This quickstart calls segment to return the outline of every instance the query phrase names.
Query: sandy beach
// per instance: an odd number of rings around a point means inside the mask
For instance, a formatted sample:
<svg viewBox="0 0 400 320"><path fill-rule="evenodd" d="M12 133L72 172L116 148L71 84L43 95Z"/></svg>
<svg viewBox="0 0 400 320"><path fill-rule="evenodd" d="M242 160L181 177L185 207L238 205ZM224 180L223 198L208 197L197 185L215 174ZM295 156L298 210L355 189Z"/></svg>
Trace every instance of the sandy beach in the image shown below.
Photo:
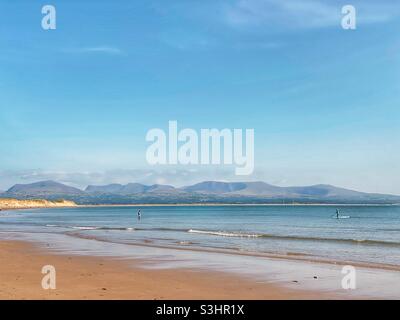
<svg viewBox="0 0 400 320"><path fill-rule="evenodd" d="M330 207L301 207L294 209L287 207L228 207L145 207L143 220L137 220L129 207L110 207L83 207L17 210L6 210L0 214L0 299L395 299L399 297L397 282L399 271L396 239L378 232L397 213L390 207L344 207L343 210L350 211L353 219L335 221L329 218ZM41 283L44 276L41 271L45 265L54 265L57 275L57 290L42 290ZM349 265L356 269L356 290L346 290L343 286L343 267ZM373 228L375 239L353 233L366 228ZM296 231L296 225L306 229L301 238L290 236ZM247 224L242 223L245 212ZM332 231L336 234L336 238L332 238ZM377 214L383 218L373 218ZM221 219L229 215L229 220ZM308 217L299 221L298 217Z"/></svg>
<svg viewBox="0 0 400 320"><path fill-rule="evenodd" d="M108 258L73 256L68 254L62 255L55 255L32 244L18 241L1 241L0 246L0 299L323 299L334 298L334 296L315 292L296 290L291 290L269 283L253 281L249 279L220 272L205 272L187 269L149 270L133 266L123 261ZM41 286L42 277L41 270L44 265L52 265L56 268L57 276L57 290L44 290Z"/></svg>

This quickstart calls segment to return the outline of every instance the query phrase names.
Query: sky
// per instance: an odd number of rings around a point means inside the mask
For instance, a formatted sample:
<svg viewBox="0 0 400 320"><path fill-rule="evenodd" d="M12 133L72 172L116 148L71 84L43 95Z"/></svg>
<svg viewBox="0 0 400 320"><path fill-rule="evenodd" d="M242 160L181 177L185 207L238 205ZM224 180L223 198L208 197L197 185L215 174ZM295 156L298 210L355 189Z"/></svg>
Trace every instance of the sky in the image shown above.
<svg viewBox="0 0 400 320"><path fill-rule="evenodd" d="M60 1L15 0L0 2L0 190L5 190L15 184L51 179L79 187L95 184L139 182L146 183L164 183L180 186L206 180L237 181L263 181L281 186L328 184L369 192L400 194L400 37L400 2L393 0L328 0L224 0L88 1L64 0ZM177 120L179 129L226 128L255 129L255 170L251 176L235 176L233 168L223 165L197 166L175 165L151 166L146 161L146 133L153 128L167 129L169 120ZM342 5L352 4L357 9L357 30L344 30L341 25ZM57 26L56 30L43 30L41 9L44 4L55 5Z"/></svg>

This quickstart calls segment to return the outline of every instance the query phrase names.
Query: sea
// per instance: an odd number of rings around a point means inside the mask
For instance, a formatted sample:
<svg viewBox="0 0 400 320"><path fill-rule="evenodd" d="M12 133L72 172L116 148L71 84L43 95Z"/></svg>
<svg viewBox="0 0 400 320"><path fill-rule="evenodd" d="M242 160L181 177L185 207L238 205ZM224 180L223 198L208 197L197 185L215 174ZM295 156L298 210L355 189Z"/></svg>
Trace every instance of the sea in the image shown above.
<svg viewBox="0 0 400 320"><path fill-rule="evenodd" d="M0 237L23 235L25 239L30 238L50 243L57 236L62 236L65 241L73 241L83 252L88 242L83 240L97 241L97 248L110 244L123 244L125 249L131 247L163 248L225 253L252 256L275 256L296 259L350 263L362 263L395 268L400 267L400 206L357 205L359 206L303 205L233 206L150 206L136 207L130 206L88 207L0 211ZM339 219L335 210L339 209ZM140 220L137 213L140 208Z"/></svg>

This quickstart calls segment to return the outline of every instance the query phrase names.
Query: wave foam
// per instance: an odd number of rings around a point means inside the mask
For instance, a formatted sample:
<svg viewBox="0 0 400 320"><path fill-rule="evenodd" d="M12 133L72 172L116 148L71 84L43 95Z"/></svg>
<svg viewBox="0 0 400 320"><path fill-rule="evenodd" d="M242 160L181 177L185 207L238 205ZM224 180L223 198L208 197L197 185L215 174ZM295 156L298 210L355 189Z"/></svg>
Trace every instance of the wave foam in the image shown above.
<svg viewBox="0 0 400 320"><path fill-rule="evenodd" d="M228 237L249 237L247 238L254 237L259 237L262 235L254 234L236 233L232 232L214 231L197 230L193 229L190 229L186 232L193 233L204 234L221 236Z"/></svg>
<svg viewBox="0 0 400 320"><path fill-rule="evenodd" d="M80 226L75 226L71 228L74 228L72 229L85 230L96 230L100 228L96 227L92 227Z"/></svg>

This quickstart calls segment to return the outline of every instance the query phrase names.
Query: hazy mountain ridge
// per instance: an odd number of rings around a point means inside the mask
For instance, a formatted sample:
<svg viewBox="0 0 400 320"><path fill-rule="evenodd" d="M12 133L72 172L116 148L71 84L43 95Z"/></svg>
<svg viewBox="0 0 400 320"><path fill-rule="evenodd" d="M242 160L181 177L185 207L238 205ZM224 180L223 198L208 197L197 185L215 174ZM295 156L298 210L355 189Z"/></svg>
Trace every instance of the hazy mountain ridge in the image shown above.
<svg viewBox="0 0 400 320"><path fill-rule="evenodd" d="M380 194L365 193L323 184L309 186L281 187L268 184L264 182L229 182L207 181L179 188L168 185L146 185L138 183L101 185L103 186L90 185L84 190L72 187L53 181L42 181L30 184L17 184L5 192L0 194L1 198L10 197L18 199L29 199L42 198L50 200L61 199L71 200L81 204L113 204L146 203L289 203L293 202L300 203L377 203L387 204L400 203L400 196Z"/></svg>
<svg viewBox="0 0 400 320"><path fill-rule="evenodd" d="M30 194L41 195L41 194L45 195L51 193L70 194L75 195L84 194L84 191L77 188L72 187L53 181L50 180L46 181L42 181L34 183L28 184L17 184L10 188L4 193L13 194L21 194L21 195L25 194L30 195Z"/></svg>
<svg viewBox="0 0 400 320"><path fill-rule="evenodd" d="M170 191L177 190L174 186L166 185L155 184L149 186L137 183L130 183L126 185L117 184L113 184L101 186L97 186L91 185L86 188L85 192L93 194L111 194L128 195L144 193L153 192L157 193L158 192L166 192Z"/></svg>

